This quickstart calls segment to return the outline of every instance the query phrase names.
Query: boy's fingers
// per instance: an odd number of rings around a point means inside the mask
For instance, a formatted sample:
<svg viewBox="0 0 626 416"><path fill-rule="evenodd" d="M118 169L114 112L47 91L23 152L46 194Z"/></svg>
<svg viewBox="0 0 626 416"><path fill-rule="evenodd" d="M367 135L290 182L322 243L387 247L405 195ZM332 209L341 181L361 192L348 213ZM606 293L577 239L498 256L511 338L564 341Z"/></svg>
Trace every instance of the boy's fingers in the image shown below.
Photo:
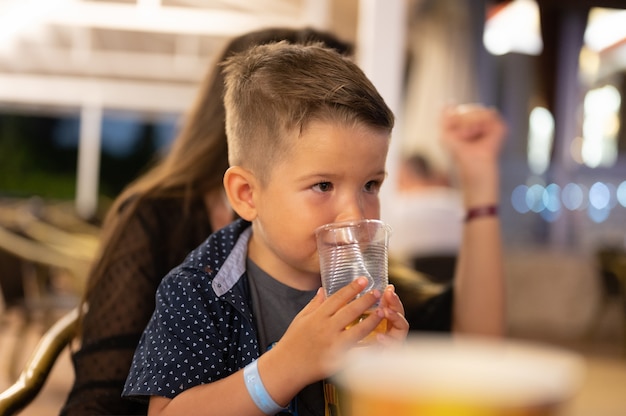
<svg viewBox="0 0 626 416"><path fill-rule="evenodd" d="M409 326L408 322L403 314L395 310L388 308L384 309L385 318L389 321L388 329L393 330L391 329L403 330L401 331L407 330L408 332Z"/></svg>
<svg viewBox="0 0 626 416"><path fill-rule="evenodd" d="M409 330L409 324L405 317L405 313L403 305L392 284L385 289L384 295L386 308L385 309L385 316L390 323L389 328L396 328L402 330Z"/></svg>
<svg viewBox="0 0 626 416"><path fill-rule="evenodd" d="M349 325L356 320L361 318L366 311L373 308L376 302L380 300L381 296L380 292L377 289L364 294L358 298L349 302L336 312L333 318L340 326L344 327Z"/></svg>
<svg viewBox="0 0 626 416"><path fill-rule="evenodd" d="M386 288L383 294L382 301L383 301L382 305L394 310L404 316L404 308L402 303L399 297L395 291L395 287L390 283Z"/></svg>
<svg viewBox="0 0 626 416"><path fill-rule="evenodd" d="M323 307L327 309L328 316L333 315L342 307L354 299L360 292L364 290L368 283L367 279L364 277L359 277L332 295L328 297L324 303Z"/></svg>
<svg viewBox="0 0 626 416"><path fill-rule="evenodd" d="M370 313L368 316L357 322L351 321L344 325L353 324L344 332L346 335L349 343L356 343L362 340L372 332L379 324L385 315L383 309L377 308Z"/></svg>

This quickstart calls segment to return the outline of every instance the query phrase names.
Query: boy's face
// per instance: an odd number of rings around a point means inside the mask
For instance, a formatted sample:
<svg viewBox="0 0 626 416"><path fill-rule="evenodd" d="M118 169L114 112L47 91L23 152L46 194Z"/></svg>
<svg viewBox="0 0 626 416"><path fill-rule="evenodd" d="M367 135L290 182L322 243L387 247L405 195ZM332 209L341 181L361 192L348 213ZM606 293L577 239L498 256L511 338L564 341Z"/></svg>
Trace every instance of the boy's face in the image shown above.
<svg viewBox="0 0 626 416"><path fill-rule="evenodd" d="M347 125L318 121L310 124L301 137L290 139L296 142L284 160L272 168L268 184L253 193L257 216L253 221L253 235L250 243L249 254L253 261L273 277L290 286L303 290L315 289L320 286L319 267L315 234L316 228L327 223L360 219L378 219L380 215L379 190L386 175L385 164L389 141L388 134L360 125Z"/></svg>

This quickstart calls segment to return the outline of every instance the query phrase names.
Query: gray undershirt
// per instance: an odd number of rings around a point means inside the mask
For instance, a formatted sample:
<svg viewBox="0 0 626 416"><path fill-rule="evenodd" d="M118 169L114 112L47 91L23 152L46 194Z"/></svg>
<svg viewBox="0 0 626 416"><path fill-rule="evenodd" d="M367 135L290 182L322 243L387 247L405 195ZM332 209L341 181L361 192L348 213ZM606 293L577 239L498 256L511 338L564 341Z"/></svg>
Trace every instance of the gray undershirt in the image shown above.
<svg viewBox="0 0 626 416"><path fill-rule="evenodd" d="M283 335L293 319L310 301L318 290L303 291L289 287L278 281L261 269L248 258L247 263L247 271L252 301L253 314L258 334L258 340L262 353L266 352L273 342L277 342ZM304 388L298 395L298 416L324 416L324 400L322 383L318 382Z"/></svg>

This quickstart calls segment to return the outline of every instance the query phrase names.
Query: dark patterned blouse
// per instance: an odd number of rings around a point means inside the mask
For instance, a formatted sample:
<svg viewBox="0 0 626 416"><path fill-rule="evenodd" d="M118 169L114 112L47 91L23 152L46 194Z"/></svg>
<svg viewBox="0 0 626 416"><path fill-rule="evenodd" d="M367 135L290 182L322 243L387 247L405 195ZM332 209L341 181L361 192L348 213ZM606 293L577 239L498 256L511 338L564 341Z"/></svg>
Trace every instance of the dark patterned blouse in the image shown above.
<svg viewBox="0 0 626 416"><path fill-rule="evenodd" d="M123 398L121 393L130 368L133 355L141 335L154 310L156 290L162 278L173 268L183 261L184 257L212 233L206 208L202 200L196 200L186 210L180 199L142 200L136 213L122 233L120 243L107 249L112 250L119 261L89 277L99 282L88 299L89 309L83 320L82 344L72 355L75 372L75 383L60 415L134 415L147 413L147 404Z"/></svg>

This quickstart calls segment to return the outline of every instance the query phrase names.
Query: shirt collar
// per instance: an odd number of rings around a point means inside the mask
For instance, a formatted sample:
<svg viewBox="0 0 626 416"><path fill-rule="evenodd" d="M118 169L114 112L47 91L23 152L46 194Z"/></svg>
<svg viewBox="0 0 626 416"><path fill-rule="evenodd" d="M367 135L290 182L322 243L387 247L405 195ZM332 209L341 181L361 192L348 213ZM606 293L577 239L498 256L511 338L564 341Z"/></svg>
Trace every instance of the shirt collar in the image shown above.
<svg viewBox="0 0 626 416"><path fill-rule="evenodd" d="M252 227L247 227L240 235L233 249L211 283L213 289L217 296L222 296L233 287L244 273L246 269L247 247L252 231Z"/></svg>

